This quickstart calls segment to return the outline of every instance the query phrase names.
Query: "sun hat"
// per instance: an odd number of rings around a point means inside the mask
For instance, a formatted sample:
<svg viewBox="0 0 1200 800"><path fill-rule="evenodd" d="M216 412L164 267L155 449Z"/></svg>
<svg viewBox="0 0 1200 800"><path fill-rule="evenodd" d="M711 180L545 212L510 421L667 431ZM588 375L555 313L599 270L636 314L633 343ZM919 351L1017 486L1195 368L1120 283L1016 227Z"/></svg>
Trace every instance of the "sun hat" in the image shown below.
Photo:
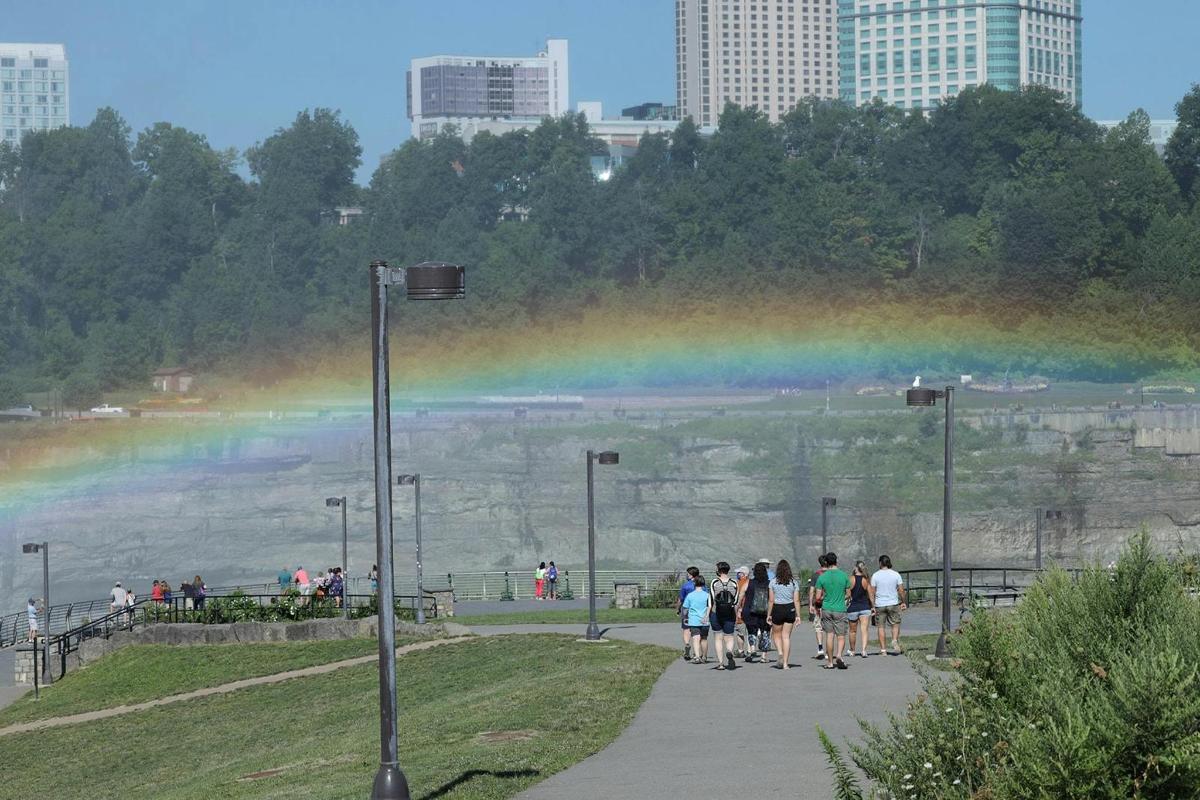
<svg viewBox="0 0 1200 800"><path fill-rule="evenodd" d="M740 574L749 575L750 571L748 567L744 565L742 565L735 570L735 574Z"/></svg>

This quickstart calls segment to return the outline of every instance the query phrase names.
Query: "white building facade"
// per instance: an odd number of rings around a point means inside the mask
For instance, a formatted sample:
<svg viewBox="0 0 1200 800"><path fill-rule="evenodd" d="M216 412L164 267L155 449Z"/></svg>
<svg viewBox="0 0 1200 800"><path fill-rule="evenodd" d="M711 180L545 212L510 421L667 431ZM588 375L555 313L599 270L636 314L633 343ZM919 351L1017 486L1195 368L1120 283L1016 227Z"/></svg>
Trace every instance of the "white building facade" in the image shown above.
<svg viewBox="0 0 1200 800"><path fill-rule="evenodd" d="M407 114L412 123L412 134L421 139L436 136L446 125L455 125L460 132L484 130L483 122L513 119L537 119L559 116L569 111L569 82L568 43L566 39L548 39L544 51L530 57L463 56L436 56L413 59L407 77Z"/></svg>
<svg viewBox="0 0 1200 800"><path fill-rule="evenodd" d="M677 103L680 118L690 116L699 127L715 127L726 103L761 109L774 123L806 97L838 98L838 66L837 5L835 0L675 0Z"/></svg>
<svg viewBox="0 0 1200 800"><path fill-rule="evenodd" d="M929 108L967 88L988 83L1005 90L1016 90L1023 86L1040 85L1059 91L1077 105L1082 105L1083 79L1082 0L892 0L885 2L838 0L840 98L847 103L861 105L879 99L902 108Z"/></svg>
<svg viewBox="0 0 1200 800"><path fill-rule="evenodd" d="M23 135L30 130L45 130L69 125L69 67L64 44L0 43L0 140L17 147Z"/></svg>

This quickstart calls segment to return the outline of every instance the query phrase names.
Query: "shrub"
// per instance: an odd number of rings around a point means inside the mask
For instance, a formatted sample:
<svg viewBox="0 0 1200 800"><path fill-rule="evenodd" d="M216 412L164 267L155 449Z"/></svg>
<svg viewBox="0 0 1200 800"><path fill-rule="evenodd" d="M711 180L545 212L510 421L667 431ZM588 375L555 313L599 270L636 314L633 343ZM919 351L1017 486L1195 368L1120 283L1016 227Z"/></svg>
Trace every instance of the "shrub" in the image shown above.
<svg viewBox="0 0 1200 800"><path fill-rule="evenodd" d="M659 579L640 600L640 607L645 608L673 608L679 596L679 591L683 582L681 573L676 572Z"/></svg>
<svg viewBox="0 0 1200 800"><path fill-rule="evenodd" d="M1180 567L1153 553L1144 530L1110 569L1087 569L1075 582L1063 570L1051 571L1032 588L1012 614L990 613L980 608L952 644L958 678L925 677L925 693L885 727L864 724L865 742L851 748L853 759L877 788L896 798L1092 798L1182 798L1200 795L1200 601L1185 591ZM829 756L836 769L841 757L834 750Z"/></svg>

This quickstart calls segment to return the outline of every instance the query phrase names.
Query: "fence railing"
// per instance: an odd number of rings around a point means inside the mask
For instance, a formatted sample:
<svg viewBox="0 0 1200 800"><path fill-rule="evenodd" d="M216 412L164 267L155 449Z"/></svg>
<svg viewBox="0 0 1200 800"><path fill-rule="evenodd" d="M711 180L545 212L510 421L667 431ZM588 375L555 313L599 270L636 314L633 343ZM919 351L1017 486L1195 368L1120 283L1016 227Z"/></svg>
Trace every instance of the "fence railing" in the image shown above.
<svg viewBox="0 0 1200 800"><path fill-rule="evenodd" d="M535 579L533 570L498 571L450 573L445 575L445 584L453 590L456 601L469 600L514 600L535 598ZM676 578L679 572L667 569L654 570L596 570L596 592L598 596L610 596L614 594L614 586L619 583L637 583L645 593L665 580ZM586 568L559 569L556 590L561 597L564 593L578 597L588 594L588 572ZM548 594L549 586L548 581L544 588Z"/></svg>

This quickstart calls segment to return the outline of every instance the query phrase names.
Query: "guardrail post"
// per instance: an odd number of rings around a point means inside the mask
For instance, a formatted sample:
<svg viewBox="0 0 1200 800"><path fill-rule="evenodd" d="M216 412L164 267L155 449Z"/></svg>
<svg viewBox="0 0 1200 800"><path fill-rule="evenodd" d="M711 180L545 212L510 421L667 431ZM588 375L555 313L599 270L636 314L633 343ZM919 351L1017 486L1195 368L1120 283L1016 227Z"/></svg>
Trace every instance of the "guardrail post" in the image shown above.
<svg viewBox="0 0 1200 800"><path fill-rule="evenodd" d="M502 601L512 601L516 599L511 589L509 572L505 571L504 575L505 579L505 588L503 594L498 598Z"/></svg>
<svg viewBox="0 0 1200 800"><path fill-rule="evenodd" d="M974 593L973 588L973 569L968 569L968 601L972 601Z"/></svg>
<svg viewBox="0 0 1200 800"><path fill-rule="evenodd" d="M1007 569L1002 571L1002 585L1003 583L1002 590L1004 591L1008 591Z"/></svg>
<svg viewBox="0 0 1200 800"><path fill-rule="evenodd" d="M935 608L940 607L940 573L936 571L934 573L934 596Z"/></svg>

